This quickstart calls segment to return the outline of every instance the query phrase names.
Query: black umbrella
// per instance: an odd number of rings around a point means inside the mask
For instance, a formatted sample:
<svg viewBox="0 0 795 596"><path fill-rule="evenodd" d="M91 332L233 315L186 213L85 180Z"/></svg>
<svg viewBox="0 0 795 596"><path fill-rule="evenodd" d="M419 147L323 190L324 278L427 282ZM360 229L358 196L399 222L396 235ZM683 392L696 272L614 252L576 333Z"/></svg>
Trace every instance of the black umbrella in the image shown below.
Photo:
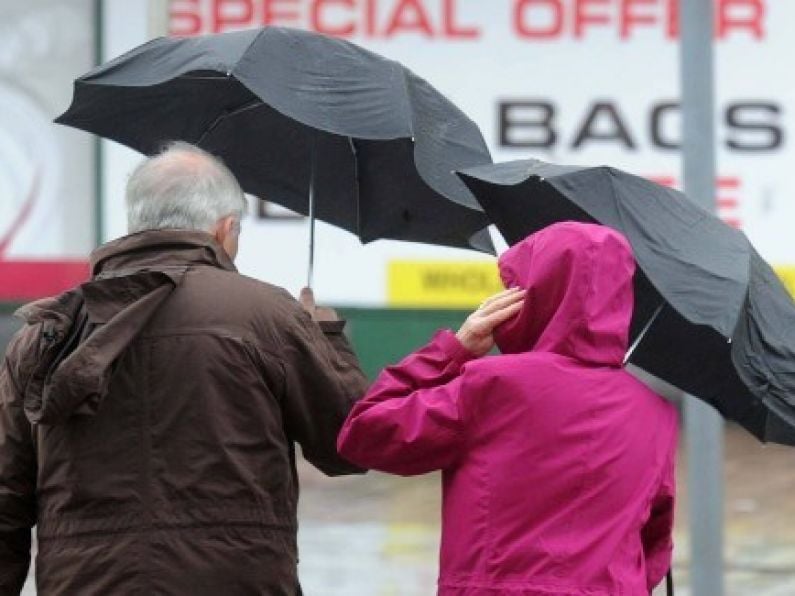
<svg viewBox="0 0 795 596"><path fill-rule="evenodd" d="M364 242L385 238L474 249L494 253L486 228L489 222L464 184L451 171L492 161L478 127L433 87L401 65L342 40L293 29L270 27L191 38L157 38L76 79L72 106L55 121L115 140L146 154L157 153L168 140L186 140L222 157L239 179L245 191L353 232Z"/></svg>
<svg viewBox="0 0 795 596"><path fill-rule="evenodd" d="M570 220L601 223L622 232L630 241L639 267L635 282L635 309L630 334L633 345L628 361L685 391L707 401L729 419L735 420L761 440L795 445L795 304L771 268L757 253L744 234L728 226L677 191L609 167L586 168L552 165L534 159L472 168L460 174L510 245L555 222Z"/></svg>

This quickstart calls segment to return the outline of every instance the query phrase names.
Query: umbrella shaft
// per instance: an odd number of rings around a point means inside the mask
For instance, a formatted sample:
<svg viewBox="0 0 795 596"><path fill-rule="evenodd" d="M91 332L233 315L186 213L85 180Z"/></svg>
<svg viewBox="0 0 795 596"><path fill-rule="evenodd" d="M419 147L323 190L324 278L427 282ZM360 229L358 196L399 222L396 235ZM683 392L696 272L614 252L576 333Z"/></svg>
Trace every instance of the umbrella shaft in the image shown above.
<svg viewBox="0 0 795 596"><path fill-rule="evenodd" d="M632 354L661 312L665 305L664 301L654 312L625 354L624 363L626 365L632 355Z"/></svg>
<svg viewBox="0 0 795 596"><path fill-rule="evenodd" d="M308 204L309 228L309 256L307 282L307 287L313 289L314 266L316 214L315 211L315 181L316 159L316 134L313 133L310 148L310 166L309 189Z"/></svg>
<svg viewBox="0 0 795 596"><path fill-rule="evenodd" d="M307 287L312 288L313 286L314 263L315 241L315 208L314 185L313 174L310 181L309 196L309 213L310 225L309 234L309 253L308 270Z"/></svg>

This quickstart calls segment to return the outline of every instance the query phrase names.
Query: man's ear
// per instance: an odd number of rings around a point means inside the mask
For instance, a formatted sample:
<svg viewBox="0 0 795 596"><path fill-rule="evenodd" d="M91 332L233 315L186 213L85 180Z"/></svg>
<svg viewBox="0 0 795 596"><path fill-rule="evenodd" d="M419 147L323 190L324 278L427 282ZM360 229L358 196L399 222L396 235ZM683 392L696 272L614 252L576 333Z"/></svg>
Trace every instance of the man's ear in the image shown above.
<svg viewBox="0 0 795 596"><path fill-rule="evenodd" d="M227 238L234 233L235 224L235 220L234 216L229 216L219 220L214 227L212 234L219 244L223 245Z"/></svg>
<svg viewBox="0 0 795 596"><path fill-rule="evenodd" d="M222 220L223 233L226 237L230 237L235 235L237 231L236 228L237 225L235 216L230 215Z"/></svg>
<svg viewBox="0 0 795 596"><path fill-rule="evenodd" d="M220 219L217 224L213 234L216 240L225 251L230 258L234 261L238 252L238 238L240 230L238 218L231 214L230 216Z"/></svg>

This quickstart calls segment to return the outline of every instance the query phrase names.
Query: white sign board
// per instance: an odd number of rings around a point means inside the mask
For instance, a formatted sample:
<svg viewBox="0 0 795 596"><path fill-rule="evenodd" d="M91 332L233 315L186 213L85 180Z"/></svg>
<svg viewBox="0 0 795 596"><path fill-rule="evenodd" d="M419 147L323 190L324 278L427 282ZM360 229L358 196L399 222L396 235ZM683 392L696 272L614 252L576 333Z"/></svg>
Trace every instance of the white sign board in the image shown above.
<svg viewBox="0 0 795 596"><path fill-rule="evenodd" d="M293 26L338 35L407 65L443 92L480 125L496 162L532 156L565 164L608 164L675 185L680 183L678 83L677 4L674 0L309 0L171 0L169 23L171 35L195 35L263 25ZM731 225L742 227L763 255L776 265L795 265L795 243L790 242L790 227L795 219L795 181L789 175L795 160L788 142L795 112L795 87L787 58L795 53L795 3L785 0L716 0L717 115L718 173L716 192L720 215ZM381 306L389 302L389 263L426 260L483 261L476 253L380 240L363 248L352 235L321 224L317 240L316 289L322 299L339 304ZM239 263L242 272L297 290L305 281L307 256L307 232L304 220L250 218L246 223ZM129 169L134 162L115 163L106 207L109 236L123 234L120 169ZM143 3L118 3L119 10L141 11ZM106 40L122 34L114 29L106 31ZM125 39L131 45L146 39ZM116 47L114 55L128 48Z"/></svg>
<svg viewBox="0 0 795 596"><path fill-rule="evenodd" d="M65 3L54 0L29 0L0 3L0 300L21 301L60 292L85 279L88 275L87 256L94 243L94 201L93 140L83 133L55 125L51 121L69 104L73 79L91 66L94 61L92 7L90 0L77 0Z"/></svg>

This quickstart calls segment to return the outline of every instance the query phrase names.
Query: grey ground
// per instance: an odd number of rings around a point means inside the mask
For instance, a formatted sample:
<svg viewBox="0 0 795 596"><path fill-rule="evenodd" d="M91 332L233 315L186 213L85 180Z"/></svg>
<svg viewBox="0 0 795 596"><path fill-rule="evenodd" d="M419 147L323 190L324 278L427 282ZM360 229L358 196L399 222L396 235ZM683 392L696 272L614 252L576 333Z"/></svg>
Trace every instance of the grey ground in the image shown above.
<svg viewBox="0 0 795 596"><path fill-rule="evenodd" d="M310 596L409 596L434 594L437 569L438 525L440 502L438 475L409 479L388 477L380 474L329 480L306 466L302 466L301 557L300 571L305 592ZM727 596L792 596L795 591L795 450L774 446L764 447L742 431L732 428L727 431L726 481ZM676 594L687 596L688 562L684 474L686 462L681 458L679 469L679 501L675 561ZM36 594L31 586L23 594Z"/></svg>

